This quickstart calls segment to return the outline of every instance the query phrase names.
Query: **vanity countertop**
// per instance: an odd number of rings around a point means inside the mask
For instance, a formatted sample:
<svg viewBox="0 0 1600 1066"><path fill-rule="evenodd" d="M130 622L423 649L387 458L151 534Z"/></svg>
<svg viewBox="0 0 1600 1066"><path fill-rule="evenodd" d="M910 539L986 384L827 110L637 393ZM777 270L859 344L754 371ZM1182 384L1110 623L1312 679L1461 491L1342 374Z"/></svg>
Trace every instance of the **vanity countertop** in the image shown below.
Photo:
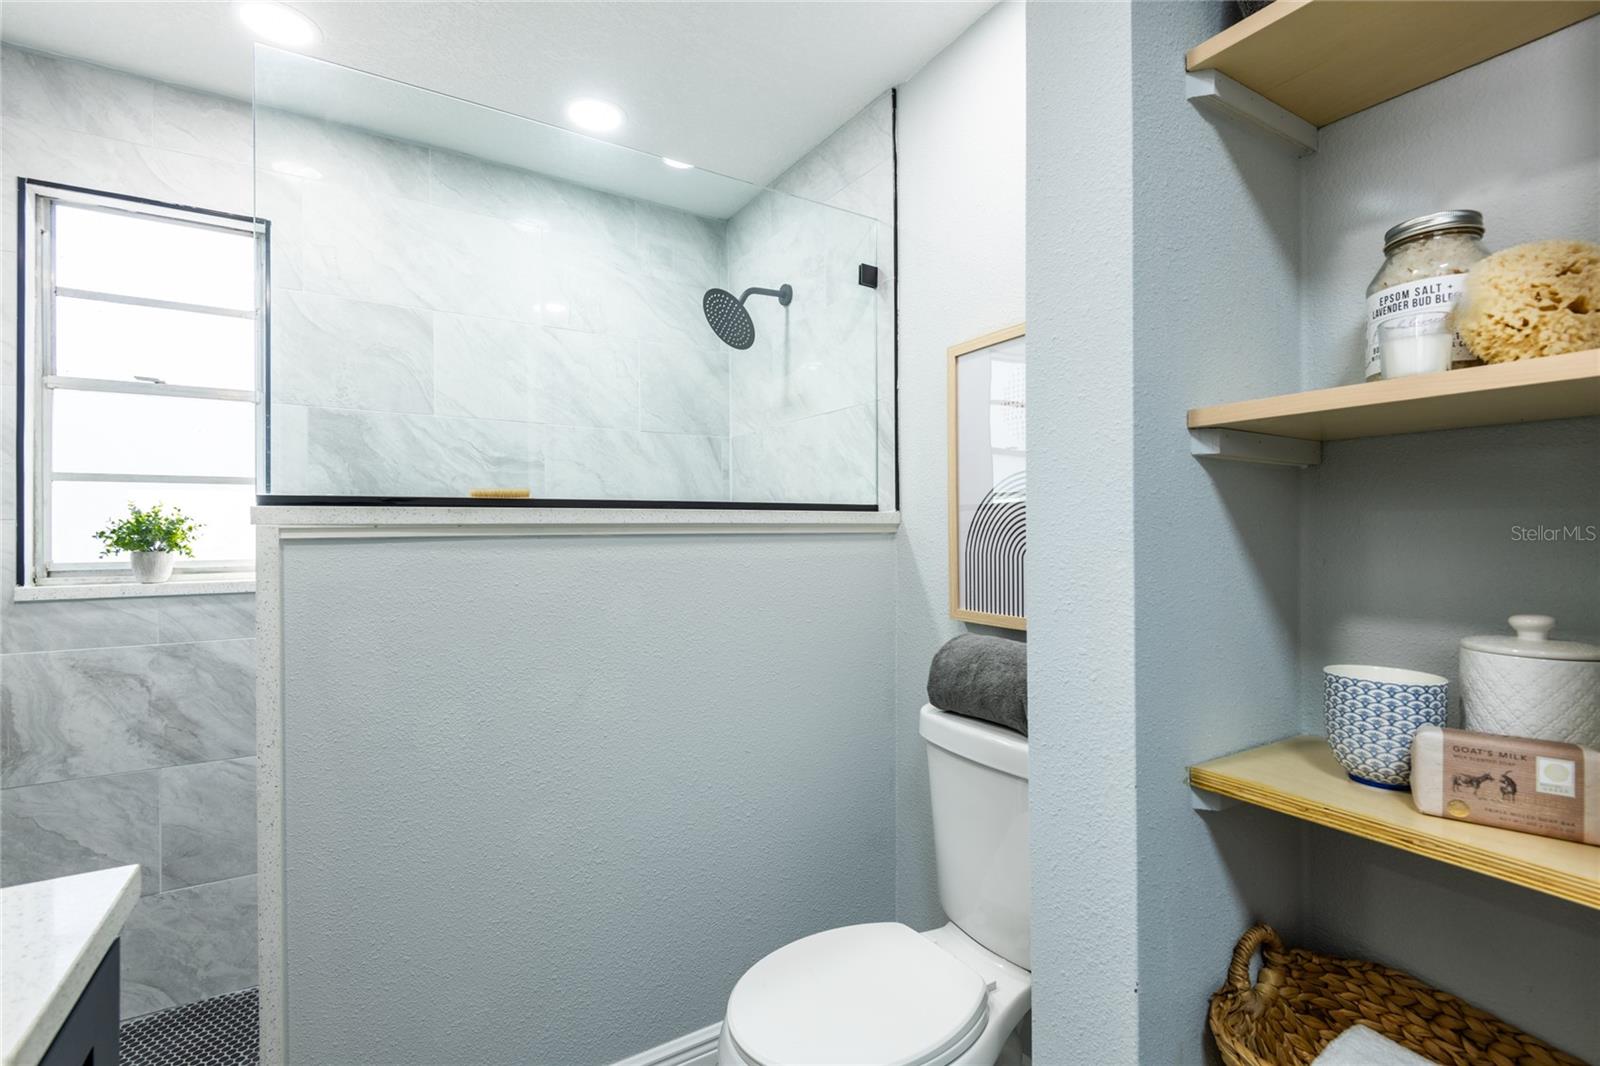
<svg viewBox="0 0 1600 1066"><path fill-rule="evenodd" d="M140 897L140 867L133 865L0 888L0 1066L33 1066L42 1058Z"/></svg>

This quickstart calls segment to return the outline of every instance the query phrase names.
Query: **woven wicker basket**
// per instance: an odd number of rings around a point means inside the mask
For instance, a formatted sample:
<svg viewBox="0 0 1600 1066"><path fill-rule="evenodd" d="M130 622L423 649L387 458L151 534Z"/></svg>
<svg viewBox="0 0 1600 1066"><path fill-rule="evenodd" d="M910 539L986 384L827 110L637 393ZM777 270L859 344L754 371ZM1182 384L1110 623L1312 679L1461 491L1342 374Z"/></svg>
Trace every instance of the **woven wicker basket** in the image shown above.
<svg viewBox="0 0 1600 1066"><path fill-rule="evenodd" d="M1257 924L1242 937L1235 948L1225 984L1211 999L1209 1025L1226 1066L1305 1066L1347 1027L1359 1023L1435 1062L1449 1066L1585 1066L1580 1060L1557 1050L1449 994L1432 989L1412 976L1374 963L1334 958L1303 949L1288 950L1271 927ZM1254 986L1249 979L1250 964L1259 947L1264 960Z"/></svg>

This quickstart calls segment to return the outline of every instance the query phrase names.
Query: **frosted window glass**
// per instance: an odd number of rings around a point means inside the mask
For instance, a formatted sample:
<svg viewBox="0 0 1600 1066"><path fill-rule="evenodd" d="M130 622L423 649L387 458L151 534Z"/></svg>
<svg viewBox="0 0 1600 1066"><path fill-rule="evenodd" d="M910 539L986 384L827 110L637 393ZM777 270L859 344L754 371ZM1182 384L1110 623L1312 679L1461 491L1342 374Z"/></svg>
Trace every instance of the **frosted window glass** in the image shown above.
<svg viewBox="0 0 1600 1066"><path fill-rule="evenodd" d="M254 405L246 402L55 390L53 397L51 468L59 472L224 476L254 476Z"/></svg>
<svg viewBox="0 0 1600 1066"><path fill-rule="evenodd" d="M63 297L56 300L55 373L60 375L129 381L138 376L159 378L169 384L247 390L255 388L255 320Z"/></svg>
<svg viewBox="0 0 1600 1066"><path fill-rule="evenodd" d="M55 563L97 563L103 546L91 534L126 515L129 501L145 509L159 501L169 509L175 507L202 524L194 542L195 562L254 559L254 532L249 519L254 490L251 485L195 485L54 481L52 485L51 559Z"/></svg>
<svg viewBox="0 0 1600 1066"><path fill-rule="evenodd" d="M58 204L55 208L55 278L60 287L250 311L256 307L255 237L248 233Z"/></svg>

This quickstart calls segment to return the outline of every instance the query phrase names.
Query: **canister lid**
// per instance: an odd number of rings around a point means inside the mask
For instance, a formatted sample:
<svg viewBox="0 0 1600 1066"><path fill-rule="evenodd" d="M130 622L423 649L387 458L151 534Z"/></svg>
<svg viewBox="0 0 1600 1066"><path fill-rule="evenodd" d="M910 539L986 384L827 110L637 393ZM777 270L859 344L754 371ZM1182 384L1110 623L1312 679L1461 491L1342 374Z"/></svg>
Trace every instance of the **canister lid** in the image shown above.
<svg viewBox="0 0 1600 1066"><path fill-rule="evenodd" d="M1384 236L1384 248L1385 254L1396 245L1422 236L1449 231L1463 231L1482 236L1484 232L1483 216L1478 210L1457 209L1431 213L1409 219L1390 228Z"/></svg>
<svg viewBox="0 0 1600 1066"><path fill-rule="evenodd" d="M1554 625L1554 617L1546 615L1524 615L1512 615L1508 620L1517 635L1486 635L1465 637L1460 643L1463 649L1487 653L1533 658L1563 660L1600 661L1600 645L1574 641L1555 641L1547 638Z"/></svg>

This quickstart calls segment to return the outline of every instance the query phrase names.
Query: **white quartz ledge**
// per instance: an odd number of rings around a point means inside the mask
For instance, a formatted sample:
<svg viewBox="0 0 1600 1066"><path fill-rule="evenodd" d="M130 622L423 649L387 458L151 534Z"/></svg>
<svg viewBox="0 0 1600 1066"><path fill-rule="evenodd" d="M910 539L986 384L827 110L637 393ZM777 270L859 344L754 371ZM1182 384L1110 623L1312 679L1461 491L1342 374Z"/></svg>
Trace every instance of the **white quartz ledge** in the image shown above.
<svg viewBox="0 0 1600 1066"><path fill-rule="evenodd" d="M898 512L779 510L491 507L257 506L251 513L256 526L279 528L285 536L356 538L360 537L512 535L777 534L808 533L893 533L900 523Z"/></svg>
<svg viewBox="0 0 1600 1066"><path fill-rule="evenodd" d="M82 600L254 593L255 577L233 577L224 578L173 578L167 582L150 584L131 581L71 584L19 586L14 591L14 600L19 603Z"/></svg>
<svg viewBox="0 0 1600 1066"><path fill-rule="evenodd" d="M140 867L133 865L8 887L0 891L0 972L0 1066L35 1066L44 1056L140 897Z"/></svg>

